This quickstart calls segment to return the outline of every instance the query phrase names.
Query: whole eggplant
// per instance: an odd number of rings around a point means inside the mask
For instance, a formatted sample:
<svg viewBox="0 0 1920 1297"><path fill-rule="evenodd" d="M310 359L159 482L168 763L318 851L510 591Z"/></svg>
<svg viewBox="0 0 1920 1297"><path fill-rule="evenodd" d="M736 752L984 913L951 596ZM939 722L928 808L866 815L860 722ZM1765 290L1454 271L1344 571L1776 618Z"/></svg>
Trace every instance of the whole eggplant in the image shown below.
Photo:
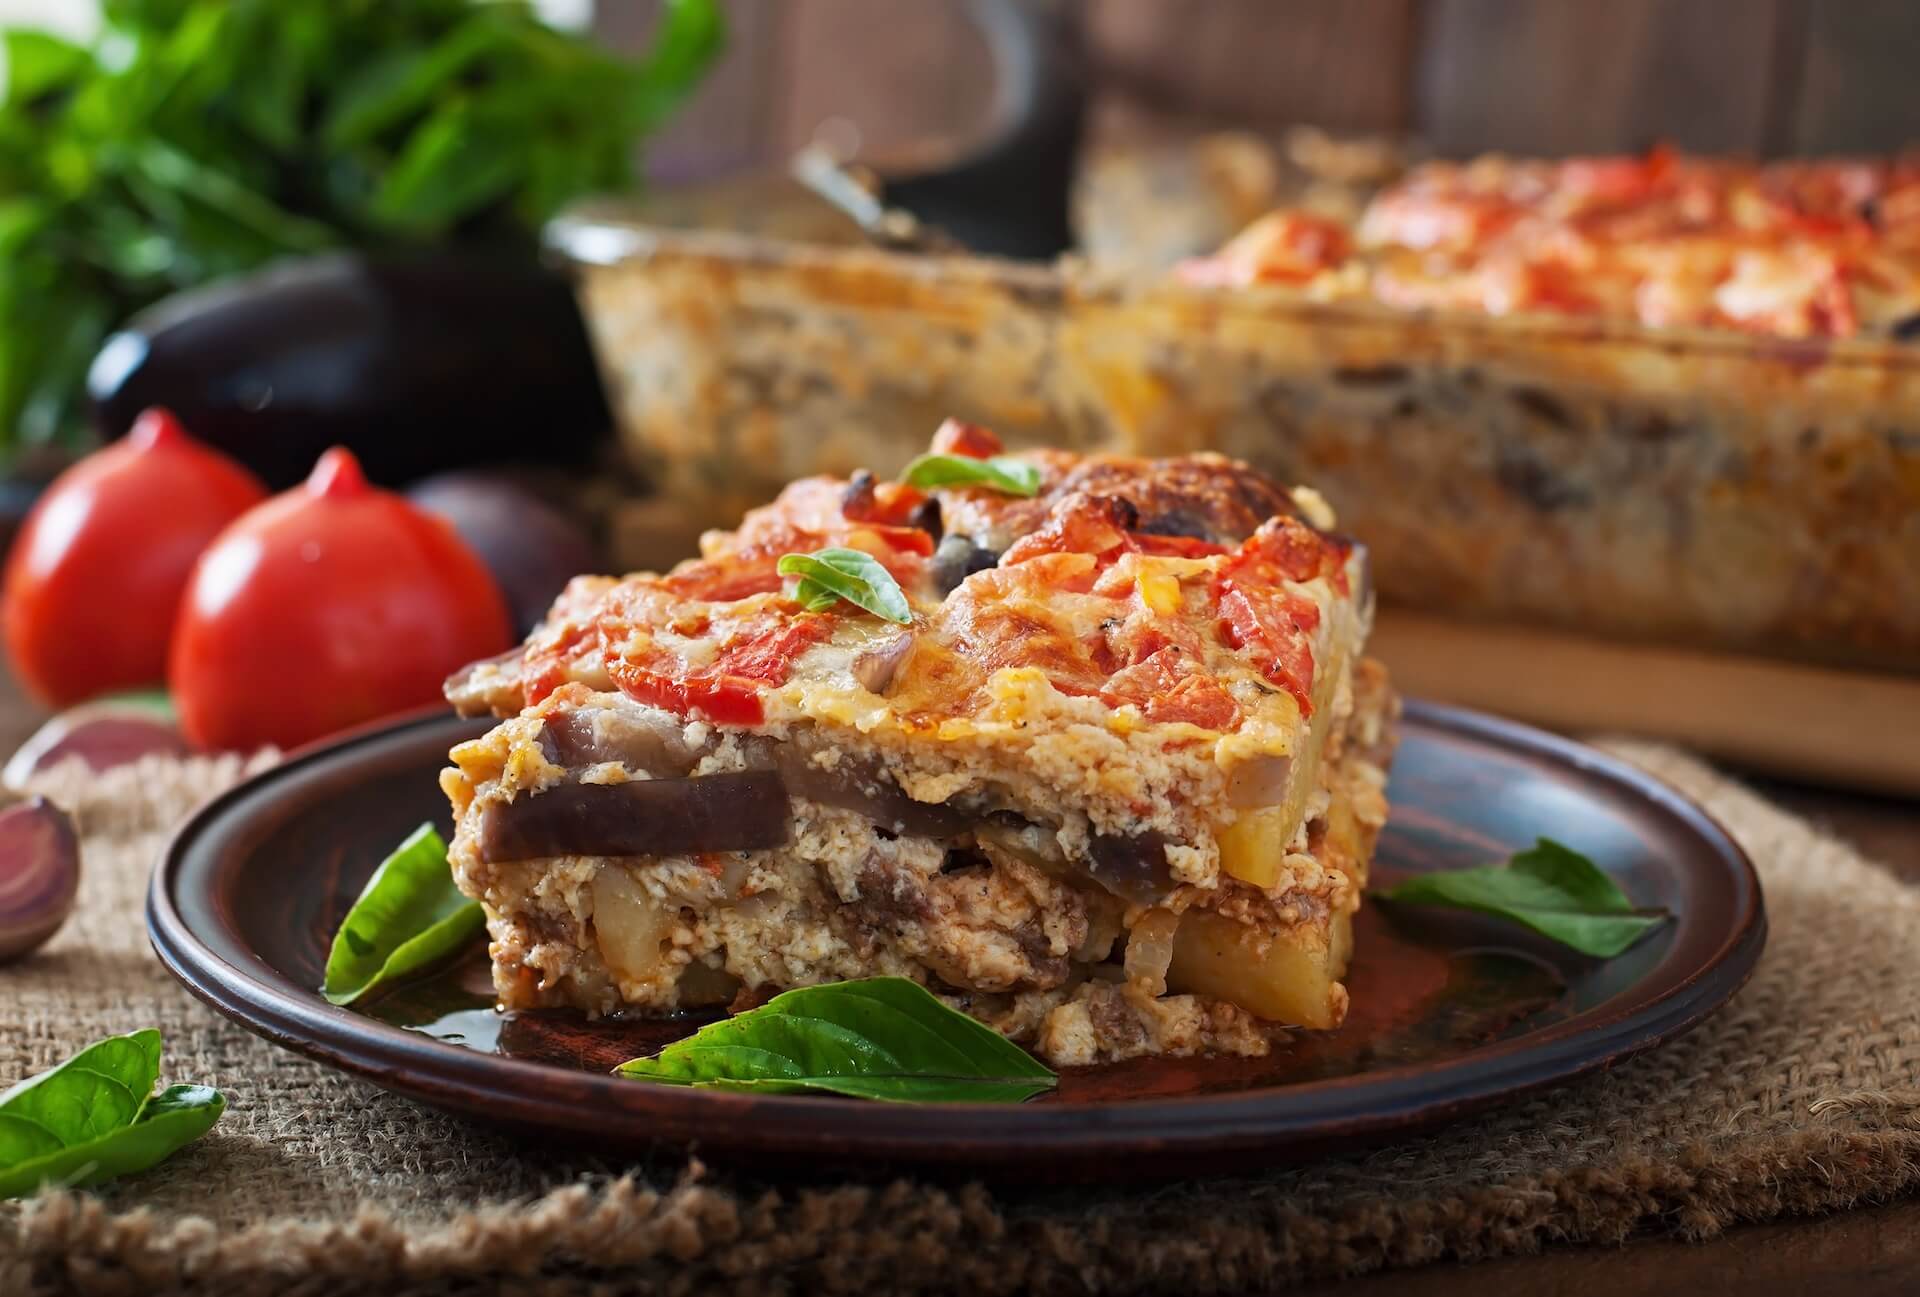
<svg viewBox="0 0 1920 1297"><path fill-rule="evenodd" d="M278 490L301 481L320 454L334 444L350 448L373 480L396 486L432 473L533 454L547 463L584 461L612 421L571 285L560 274L528 261L452 255L391 259L336 253L292 261L173 296L140 313L104 344L88 375L94 422L104 438L118 437L147 406L168 407L198 437L231 454Z"/></svg>

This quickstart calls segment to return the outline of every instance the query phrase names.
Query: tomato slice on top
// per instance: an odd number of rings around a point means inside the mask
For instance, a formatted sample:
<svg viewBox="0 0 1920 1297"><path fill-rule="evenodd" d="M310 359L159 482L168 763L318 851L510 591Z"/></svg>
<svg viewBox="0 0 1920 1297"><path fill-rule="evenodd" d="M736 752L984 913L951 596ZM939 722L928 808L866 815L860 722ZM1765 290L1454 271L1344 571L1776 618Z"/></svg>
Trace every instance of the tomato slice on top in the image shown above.
<svg viewBox="0 0 1920 1297"><path fill-rule="evenodd" d="M733 635L708 665L690 670L678 655L651 642L639 657L608 651L607 670L621 690L636 700L684 716L697 715L722 724L757 724L764 720L763 689L785 683L796 657L828 634L830 623L825 616L804 614L789 620L776 616Z"/></svg>

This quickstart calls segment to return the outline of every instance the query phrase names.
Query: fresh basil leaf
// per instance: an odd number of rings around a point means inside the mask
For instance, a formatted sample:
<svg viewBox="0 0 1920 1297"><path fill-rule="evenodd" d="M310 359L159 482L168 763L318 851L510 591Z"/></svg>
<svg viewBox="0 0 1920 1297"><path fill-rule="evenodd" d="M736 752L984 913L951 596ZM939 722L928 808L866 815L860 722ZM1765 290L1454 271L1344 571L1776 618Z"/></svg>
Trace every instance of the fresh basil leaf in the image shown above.
<svg viewBox="0 0 1920 1297"><path fill-rule="evenodd" d="M422 48L396 47L369 61L349 78L333 103L320 131L328 147L339 149L357 145L432 105L435 96L489 51L500 49L510 34L485 13L477 14L433 44Z"/></svg>
<svg viewBox="0 0 1920 1297"><path fill-rule="evenodd" d="M635 129L649 131L662 124L696 87L704 73L725 47L727 31L723 10L709 0L668 0L657 26L648 54L633 76L630 111Z"/></svg>
<svg viewBox="0 0 1920 1297"><path fill-rule="evenodd" d="M453 883L443 840L431 824L423 824L380 864L343 921L330 949L322 992L332 1004L347 1005L378 986L443 961L472 942L484 930L484 909L460 893Z"/></svg>
<svg viewBox="0 0 1920 1297"><path fill-rule="evenodd" d="M808 554L787 554L777 562L779 575L800 577L794 598L810 611L825 611L838 598L884 619L904 626L912 623L912 613L907 598L894 578L878 560L857 549L830 547Z"/></svg>
<svg viewBox="0 0 1920 1297"><path fill-rule="evenodd" d="M311 71L325 43L325 16L317 12L289 8L282 12L249 9L244 16L259 27L247 31L243 38L246 48L260 50L258 75L238 75L230 68L224 81L237 120L258 140L280 154L292 154L301 147L307 128L303 116L310 88Z"/></svg>
<svg viewBox="0 0 1920 1297"><path fill-rule="evenodd" d="M33 220L0 220L0 463L32 440L86 442L85 368L110 328L168 293L295 253L347 245L379 252L443 241L531 259L545 221L584 194L630 190L636 182L637 137L679 103L713 60L724 27L716 0L674 0L663 9L649 53L624 59L587 37L550 29L529 3L416 0L397 5L327 0L104 0L100 36L83 46L0 26L14 65L0 110L0 200Z"/></svg>
<svg viewBox="0 0 1920 1297"><path fill-rule="evenodd" d="M840 602L840 596L809 579L802 578L796 585L794 598L809 612L826 612Z"/></svg>
<svg viewBox="0 0 1920 1297"><path fill-rule="evenodd" d="M151 1093L159 1075L161 1036L150 1029L98 1042L49 1071L15 1085L0 1096L0 1167L93 1139L132 1122Z"/></svg>
<svg viewBox="0 0 1920 1297"><path fill-rule="evenodd" d="M37 369L22 375L28 385L12 431L20 444L39 445L55 442L76 416L84 374L100 339L104 337L111 317L105 303L77 297L67 303L64 318L57 310L36 320L43 333L38 342ZM0 425L0 444L4 444L7 430Z"/></svg>
<svg viewBox="0 0 1920 1297"><path fill-rule="evenodd" d="M370 210L376 218L398 229L428 230L446 225L461 213L489 204L511 189L524 169L517 142L500 132L496 123L487 122L471 100L462 97L446 103L413 132L395 164L371 198Z"/></svg>
<svg viewBox="0 0 1920 1297"><path fill-rule="evenodd" d="M944 454L923 454L909 464L900 479L903 483L922 488L948 486L982 486L1004 494L1025 497L1037 496L1041 484L1041 473L1036 466L1013 457L1001 456L984 459Z"/></svg>
<svg viewBox="0 0 1920 1297"><path fill-rule="evenodd" d="M210 1129L225 1108L221 1093L203 1086L173 1086L156 1096L152 1093L158 1077L161 1042L159 1032L150 1029L98 1042L52 1070L16 1085L0 1097L0 1199L21 1196L47 1184L88 1185L149 1168Z"/></svg>
<svg viewBox="0 0 1920 1297"><path fill-rule="evenodd" d="M1547 937L1588 955L1609 958L1622 953L1650 930L1672 917L1665 911L1637 910L1613 880L1586 856L1551 839L1540 838L1533 848L1514 854L1505 866L1483 866L1415 875L1391 889L1374 893L1377 899L1400 904L1425 905L1474 911L1518 922Z"/></svg>
<svg viewBox="0 0 1920 1297"><path fill-rule="evenodd" d="M66 88L80 78L91 64L91 56L83 49L47 32L28 28L14 28L4 31L4 60L5 104L9 106L28 104L44 95Z"/></svg>
<svg viewBox="0 0 1920 1297"><path fill-rule="evenodd" d="M11 1166L0 1167L0 1199L23 1196L49 1184L85 1187L149 1169L208 1132L224 1113L225 1097L217 1090L199 1085L175 1085L151 1099L132 1124L87 1141Z"/></svg>
<svg viewBox="0 0 1920 1297"><path fill-rule="evenodd" d="M791 990L752 1010L711 1025L647 1058L632 1060L615 1070L626 1077L704 1088L767 1093L825 1092L886 1101L955 1102L1020 1102L1056 1085L1056 1075L1000 1034L948 1006L915 982L900 977L878 977Z"/></svg>
<svg viewBox="0 0 1920 1297"><path fill-rule="evenodd" d="M135 164L149 181L167 191L200 203L289 253L323 250L337 242L336 234L324 225L292 214L229 173L203 163L168 144L151 141L134 152Z"/></svg>

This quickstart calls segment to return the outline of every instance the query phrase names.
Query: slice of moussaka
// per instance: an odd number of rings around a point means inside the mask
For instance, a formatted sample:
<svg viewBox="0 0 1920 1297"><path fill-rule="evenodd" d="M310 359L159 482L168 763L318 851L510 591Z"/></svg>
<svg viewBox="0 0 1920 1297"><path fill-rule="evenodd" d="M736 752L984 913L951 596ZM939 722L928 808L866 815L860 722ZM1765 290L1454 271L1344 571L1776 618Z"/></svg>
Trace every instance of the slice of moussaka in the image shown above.
<svg viewBox="0 0 1920 1297"><path fill-rule="evenodd" d="M502 717L490 733L454 748L443 782L458 821L451 857L460 888L485 904L497 992L503 1005L649 1014L750 1006L787 987L884 974L911 977L1060 1066L1206 1051L1263 1054L1275 1026L1335 1027L1348 1009L1343 978L1371 852L1383 820L1396 705L1381 667L1360 655L1373 603L1366 558L1310 490L1289 491L1218 455L1152 460L1031 452L1006 457L990 432L949 421L913 485L855 477L803 479L666 575L576 578L523 648L464 670L446 691L461 711Z"/></svg>

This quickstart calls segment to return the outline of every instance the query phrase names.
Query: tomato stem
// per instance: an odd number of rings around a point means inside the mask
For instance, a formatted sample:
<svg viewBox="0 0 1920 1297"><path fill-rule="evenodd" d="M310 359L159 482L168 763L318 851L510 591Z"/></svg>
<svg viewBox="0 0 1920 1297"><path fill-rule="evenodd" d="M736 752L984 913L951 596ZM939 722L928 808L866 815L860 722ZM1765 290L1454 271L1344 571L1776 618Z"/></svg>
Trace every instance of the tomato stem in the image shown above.
<svg viewBox="0 0 1920 1297"><path fill-rule="evenodd" d="M343 498L364 494L368 487L363 471L352 453L343 447L336 446L323 453L317 461L305 485L308 492L316 498Z"/></svg>
<svg viewBox="0 0 1920 1297"><path fill-rule="evenodd" d="M188 435L177 417L169 410L158 406L145 409L136 419L125 439L134 448L144 451L176 445L187 440Z"/></svg>

